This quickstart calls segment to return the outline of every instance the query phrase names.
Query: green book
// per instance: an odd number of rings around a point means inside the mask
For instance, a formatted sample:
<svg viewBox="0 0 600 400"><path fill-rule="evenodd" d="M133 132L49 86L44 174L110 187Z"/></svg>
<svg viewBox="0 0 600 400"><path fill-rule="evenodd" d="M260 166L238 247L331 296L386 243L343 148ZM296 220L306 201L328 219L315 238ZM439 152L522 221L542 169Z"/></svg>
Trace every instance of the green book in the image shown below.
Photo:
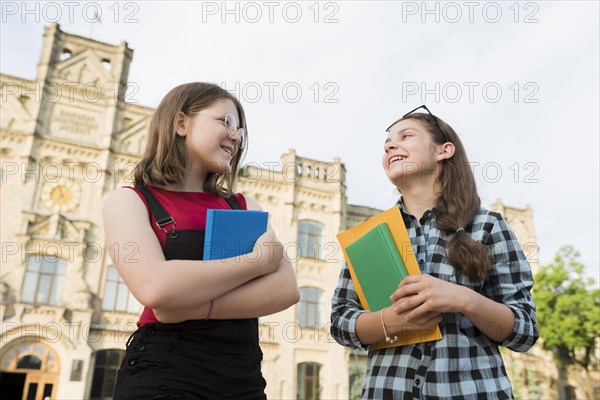
<svg viewBox="0 0 600 400"><path fill-rule="evenodd" d="M346 251L360 285L360 289L364 294L371 312L380 310L392 304L389 296L396 290L398 285L408 274L406 267L393 239L387 223L381 223L372 229L347 247Z"/></svg>

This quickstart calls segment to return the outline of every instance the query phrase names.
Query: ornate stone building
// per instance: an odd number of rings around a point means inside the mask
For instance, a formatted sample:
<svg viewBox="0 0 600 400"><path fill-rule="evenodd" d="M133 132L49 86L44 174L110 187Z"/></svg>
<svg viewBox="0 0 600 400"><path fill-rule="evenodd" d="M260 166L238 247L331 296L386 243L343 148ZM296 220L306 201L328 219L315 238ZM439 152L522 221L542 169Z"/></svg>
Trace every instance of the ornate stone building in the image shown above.
<svg viewBox="0 0 600 400"><path fill-rule="evenodd" d="M129 335L133 332L141 308L116 272L109 256L128 258L135 254L134 243L121 254L104 246L101 211L104 197L118 186L130 184L129 176L144 147L146 131L153 109L128 102L128 70L134 54L125 41L115 46L62 32L57 24L45 29L43 48L34 81L1 74L1 143L0 196L2 260L0 291L1 348L0 353L0 392L12 399L103 399L111 397L117 369ZM281 157L279 165L245 167L238 190L257 199L272 216L272 223L294 262L302 297L301 303L280 313L260 319L261 343L264 352L263 371L268 384L267 393L271 399L349 398L349 372L359 380L365 352L353 352L336 344L329 334L330 302L344 258L334 235L376 213L377 209L347 204L345 166L338 158L329 163L300 157L292 149ZM504 213L527 250L537 255L531 211L505 207L499 202L493 207ZM529 365L539 359L539 352L516 360L512 370L518 379L532 379L528 374Z"/></svg>
<svg viewBox="0 0 600 400"><path fill-rule="evenodd" d="M268 384L267 393L273 399L313 398L340 399L348 397L348 351L337 344L329 334L330 299L336 286L343 260L335 235L349 226L379 211L371 208L354 206L347 203L345 193L345 167L338 158L331 163L299 157L291 150L281 157L281 161L275 170L250 167L245 168L239 190L257 199L273 217L274 228L294 262L301 295L300 303L286 311L260 319L261 325L261 345L264 353L263 370Z"/></svg>
<svg viewBox="0 0 600 400"><path fill-rule="evenodd" d="M32 80L1 74L1 156L2 269L1 274L1 392L15 399L111 398L116 372L128 337L135 328L141 306L130 294L111 262L110 253L117 250L104 247L101 210L105 194L128 182L129 176L144 147L147 125L154 110L127 102L128 71L134 53L125 42L115 46L62 32L57 24L45 29L43 47L36 78ZM336 232L379 211L348 204L345 193L345 168L340 159L324 162L298 157L292 149L271 169L246 167L239 190L258 199L270 213L277 232L294 259L303 298L298 305L278 314L261 319L261 344L265 353L263 365L269 398L346 398L348 394L348 352L333 341L328 332L330 302L343 258L335 238ZM132 247L112 256L127 258L136 254L133 241Z"/></svg>

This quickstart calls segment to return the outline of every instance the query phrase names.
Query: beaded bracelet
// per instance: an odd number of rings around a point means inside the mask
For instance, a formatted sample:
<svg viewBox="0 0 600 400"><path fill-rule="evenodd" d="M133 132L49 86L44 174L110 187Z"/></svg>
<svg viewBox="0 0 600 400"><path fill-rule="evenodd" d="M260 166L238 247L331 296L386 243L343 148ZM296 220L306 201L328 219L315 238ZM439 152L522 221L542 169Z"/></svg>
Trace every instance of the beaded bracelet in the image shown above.
<svg viewBox="0 0 600 400"><path fill-rule="evenodd" d="M389 337L386 331L386 330L383 317L383 313L384 311L387 307L383 309L382 309L380 313L380 317L381 323L385 337L385 341L390 344L392 344L398 341L398 338L395 334L393 337Z"/></svg>

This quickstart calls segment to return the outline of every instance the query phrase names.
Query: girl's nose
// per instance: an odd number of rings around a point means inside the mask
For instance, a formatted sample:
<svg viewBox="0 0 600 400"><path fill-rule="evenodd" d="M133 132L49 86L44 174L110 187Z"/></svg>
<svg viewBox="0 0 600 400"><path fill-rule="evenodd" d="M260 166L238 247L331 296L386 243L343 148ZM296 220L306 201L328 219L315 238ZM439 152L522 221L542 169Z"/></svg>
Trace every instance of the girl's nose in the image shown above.
<svg viewBox="0 0 600 400"><path fill-rule="evenodd" d="M241 143L242 137L241 139L241 134L239 130L236 130L232 131L228 131L228 134L232 141L234 141L235 144L238 145Z"/></svg>

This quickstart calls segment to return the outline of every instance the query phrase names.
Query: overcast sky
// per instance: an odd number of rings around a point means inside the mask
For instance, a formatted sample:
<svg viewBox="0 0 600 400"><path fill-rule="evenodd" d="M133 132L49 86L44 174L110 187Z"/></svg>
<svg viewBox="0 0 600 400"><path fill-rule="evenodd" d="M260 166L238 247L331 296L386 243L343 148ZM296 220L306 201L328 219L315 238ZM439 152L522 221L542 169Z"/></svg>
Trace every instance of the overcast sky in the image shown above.
<svg viewBox="0 0 600 400"><path fill-rule="evenodd" d="M134 51L128 101L154 108L170 88L189 81L217 82L237 94L246 108L251 142L245 161L267 166L293 147L300 156L329 161L339 156L347 168L348 202L387 210L398 196L380 166L386 127L402 114L423 103L455 128L465 144L474 170L484 206L500 199L509 206L532 206L541 264L549 263L561 245L570 244L580 251L590 277L599 275L599 6L597 1L509 2L394 2L390 1L308 2L135 2L105 2L2 2L0 71L33 80L41 52L43 27L59 21L63 31L114 44L125 40ZM97 9L102 21L98 26L89 23Z"/></svg>

